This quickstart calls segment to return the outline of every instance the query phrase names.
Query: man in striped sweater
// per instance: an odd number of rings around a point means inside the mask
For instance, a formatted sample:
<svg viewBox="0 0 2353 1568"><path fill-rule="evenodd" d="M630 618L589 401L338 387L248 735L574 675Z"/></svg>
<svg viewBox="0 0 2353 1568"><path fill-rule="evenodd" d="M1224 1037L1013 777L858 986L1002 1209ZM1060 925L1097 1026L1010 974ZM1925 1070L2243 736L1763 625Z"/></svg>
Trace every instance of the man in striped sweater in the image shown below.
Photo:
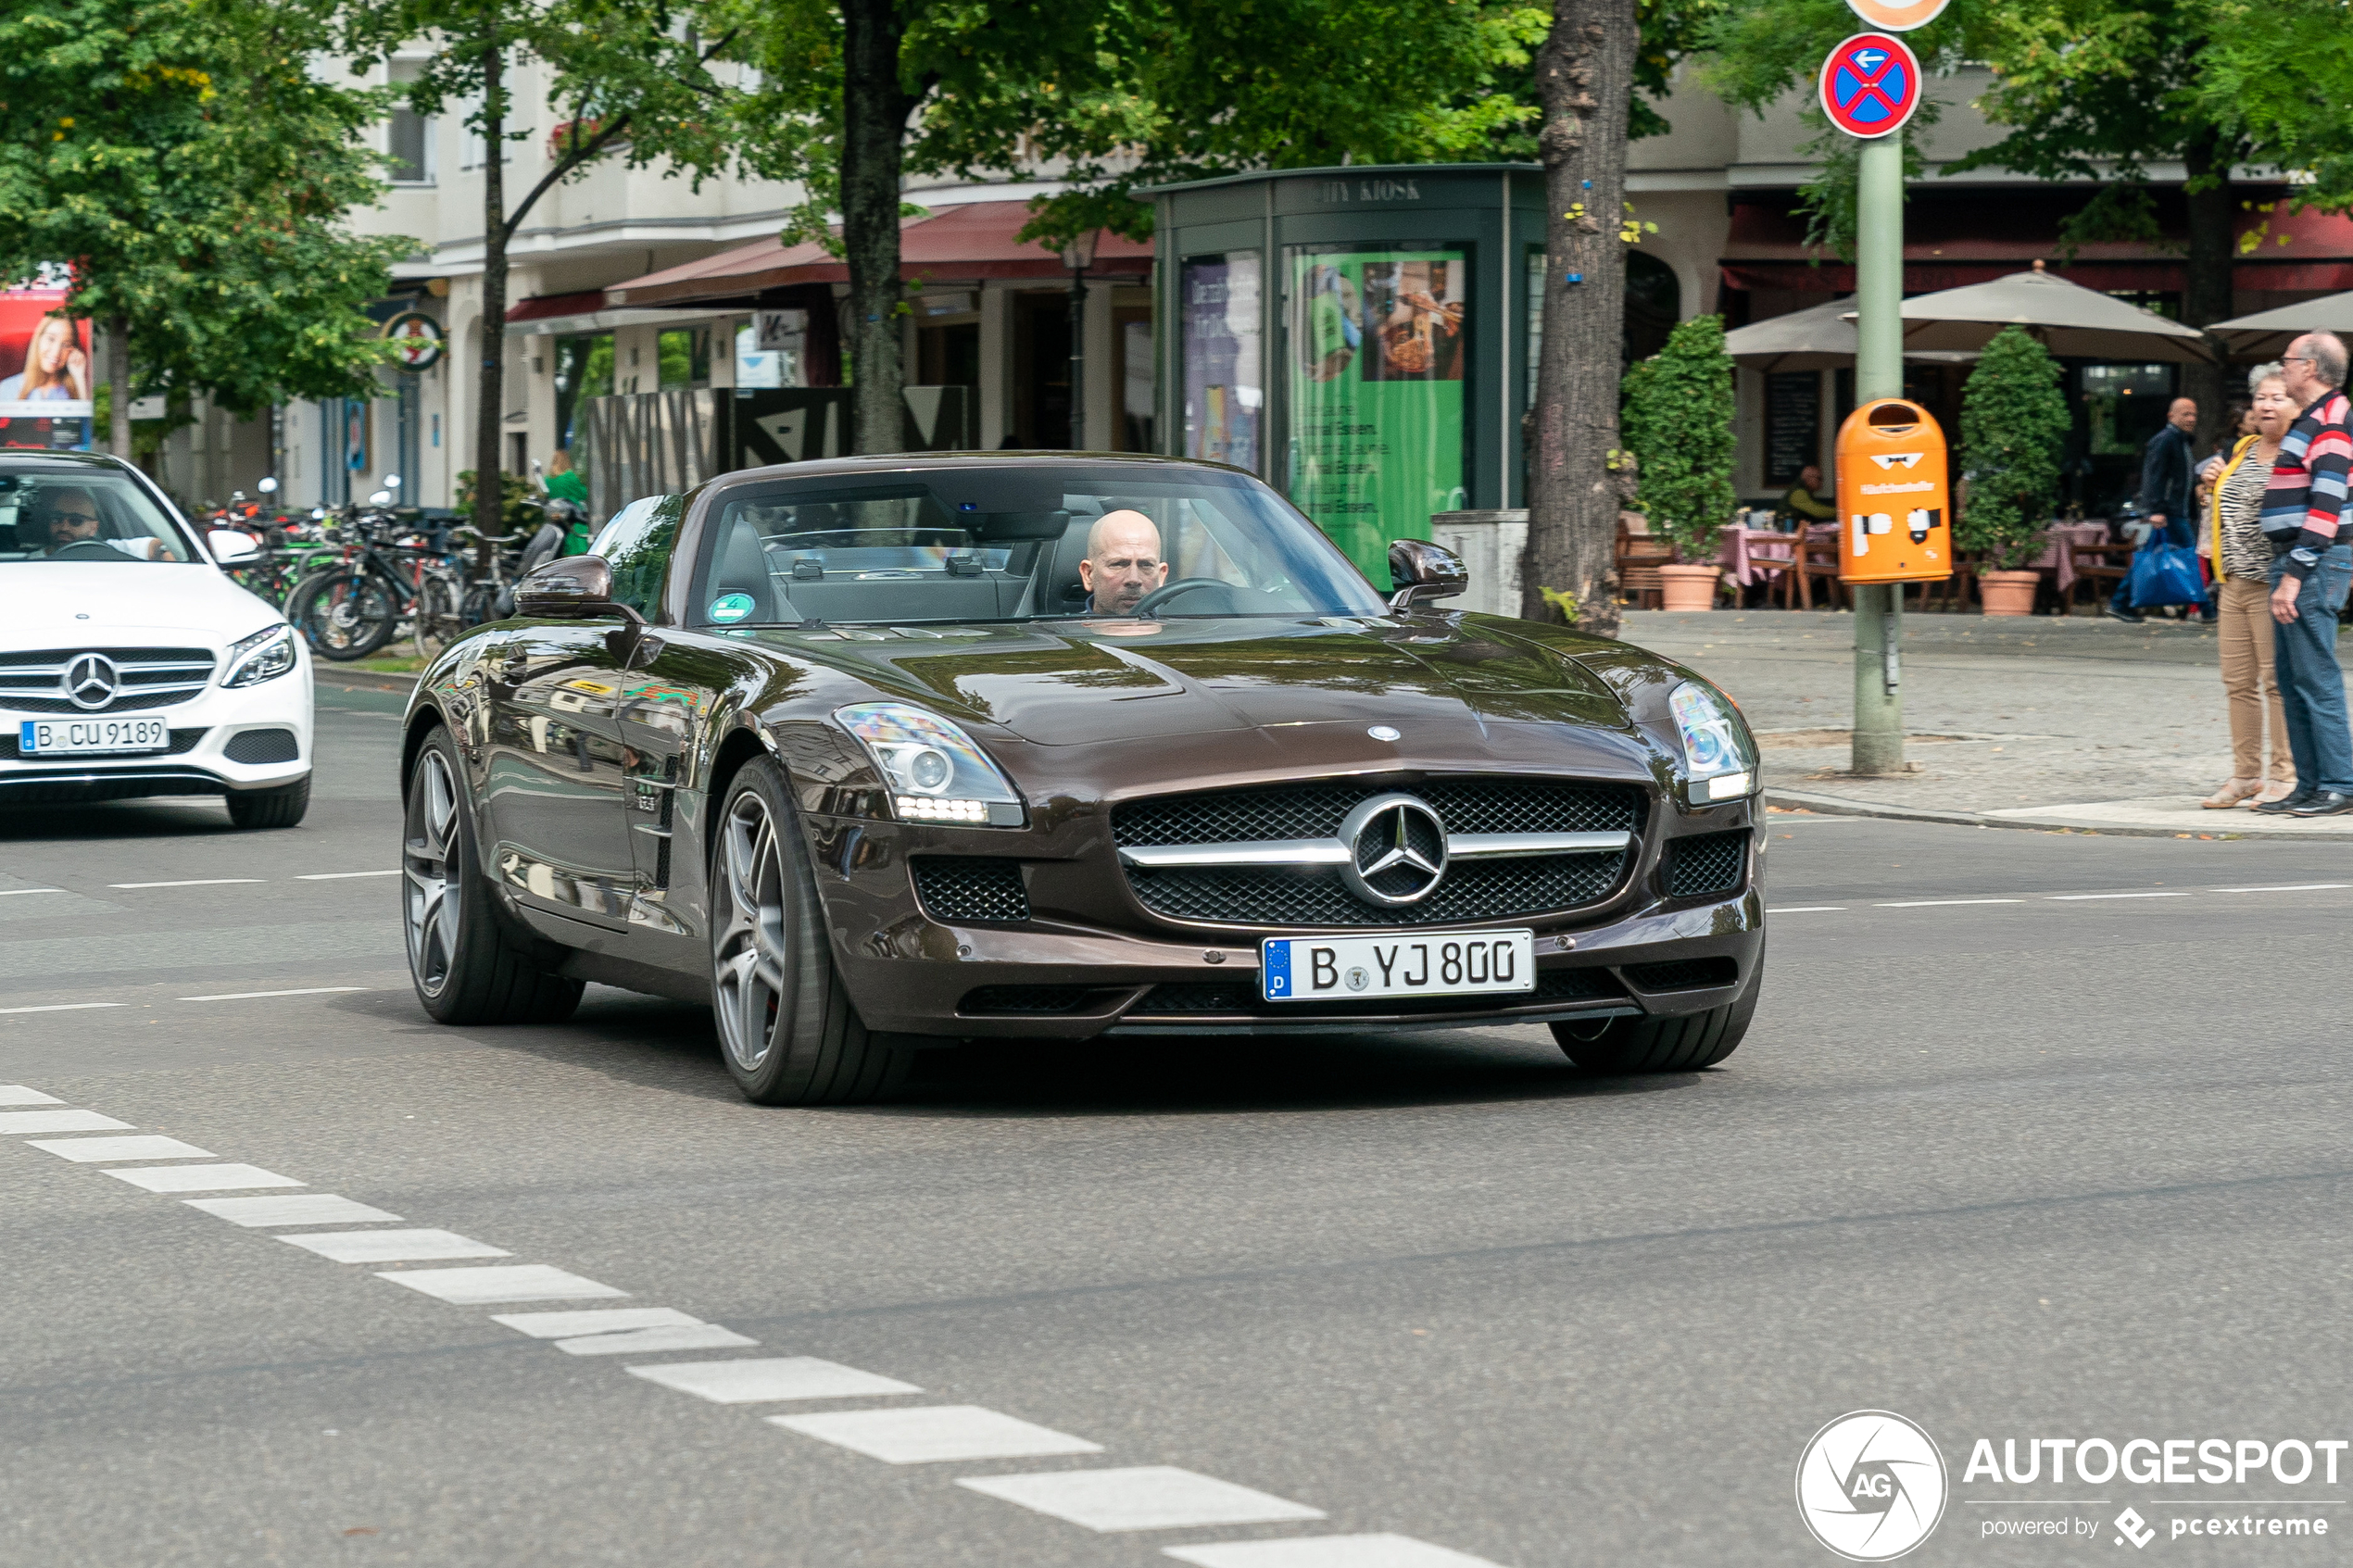
<svg viewBox="0 0 2353 1568"><path fill-rule="evenodd" d="M2296 338L2283 359L2286 391L2303 410L2283 441L2262 503L2261 528L2272 549L2271 609L2275 622L2275 667L2299 783L2298 793L2256 809L2304 818L2353 812L2353 747L2343 673L2336 653L2337 617L2353 582L2353 518L2346 515L2348 476L2353 476L2353 429L2348 429L2347 348L2334 333L2314 332Z"/></svg>

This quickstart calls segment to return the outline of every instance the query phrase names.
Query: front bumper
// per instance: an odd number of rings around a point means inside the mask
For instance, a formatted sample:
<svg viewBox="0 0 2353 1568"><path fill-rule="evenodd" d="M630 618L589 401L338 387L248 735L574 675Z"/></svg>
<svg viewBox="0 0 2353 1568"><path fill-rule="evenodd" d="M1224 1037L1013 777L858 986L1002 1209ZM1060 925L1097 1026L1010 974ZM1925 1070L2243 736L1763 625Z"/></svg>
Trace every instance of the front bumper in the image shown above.
<svg viewBox="0 0 2353 1568"><path fill-rule="evenodd" d="M21 756L17 746L20 724L28 719L55 720L62 715L0 709L0 806L86 802L149 797L221 794L282 787L309 775L312 763L312 688L307 651L296 669L274 680L233 690L210 685L186 702L126 716L161 719L170 728L172 746L166 751L40 759ZM291 734L290 745L274 733Z"/></svg>

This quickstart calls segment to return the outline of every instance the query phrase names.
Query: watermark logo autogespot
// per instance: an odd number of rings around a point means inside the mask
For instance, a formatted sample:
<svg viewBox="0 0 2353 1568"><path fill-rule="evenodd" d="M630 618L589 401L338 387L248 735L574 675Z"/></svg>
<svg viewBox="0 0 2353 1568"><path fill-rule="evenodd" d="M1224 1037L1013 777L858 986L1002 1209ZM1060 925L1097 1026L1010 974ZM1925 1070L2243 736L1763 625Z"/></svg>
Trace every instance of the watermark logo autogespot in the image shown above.
<svg viewBox="0 0 2353 1568"><path fill-rule="evenodd" d="M1860 1411L1835 1419L1815 1434L1800 1459L1796 1479L1797 1502L1807 1528L1825 1548L1849 1561L1879 1563L1903 1556L1929 1537L1942 1517L1947 1499L1947 1475L1941 1453L1923 1429L1902 1416L1881 1411Z"/></svg>

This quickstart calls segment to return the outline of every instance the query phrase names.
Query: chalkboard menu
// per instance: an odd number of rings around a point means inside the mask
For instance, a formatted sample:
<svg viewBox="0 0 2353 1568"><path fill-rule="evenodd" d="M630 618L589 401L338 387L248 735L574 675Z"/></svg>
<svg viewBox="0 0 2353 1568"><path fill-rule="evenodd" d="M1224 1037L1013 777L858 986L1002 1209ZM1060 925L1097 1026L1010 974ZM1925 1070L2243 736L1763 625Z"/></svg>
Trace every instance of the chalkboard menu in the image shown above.
<svg viewBox="0 0 2353 1568"><path fill-rule="evenodd" d="M1816 371L1769 373L1766 377L1766 482L1768 485L1794 483L1803 469L1818 461L1821 429L1820 377Z"/></svg>

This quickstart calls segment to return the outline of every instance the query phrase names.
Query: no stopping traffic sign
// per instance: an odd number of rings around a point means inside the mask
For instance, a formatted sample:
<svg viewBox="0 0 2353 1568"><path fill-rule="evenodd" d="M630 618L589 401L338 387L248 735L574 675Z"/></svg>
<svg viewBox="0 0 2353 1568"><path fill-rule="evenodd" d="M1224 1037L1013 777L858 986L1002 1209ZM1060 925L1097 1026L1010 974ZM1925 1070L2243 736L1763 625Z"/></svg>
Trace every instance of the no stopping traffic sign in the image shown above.
<svg viewBox="0 0 2353 1568"><path fill-rule="evenodd" d="M1878 139L1899 130L1918 107L1921 87L1919 60L1902 41L1887 33L1867 32L1851 36L1831 50L1820 71L1819 93L1824 112L1837 129L1861 139Z"/></svg>

